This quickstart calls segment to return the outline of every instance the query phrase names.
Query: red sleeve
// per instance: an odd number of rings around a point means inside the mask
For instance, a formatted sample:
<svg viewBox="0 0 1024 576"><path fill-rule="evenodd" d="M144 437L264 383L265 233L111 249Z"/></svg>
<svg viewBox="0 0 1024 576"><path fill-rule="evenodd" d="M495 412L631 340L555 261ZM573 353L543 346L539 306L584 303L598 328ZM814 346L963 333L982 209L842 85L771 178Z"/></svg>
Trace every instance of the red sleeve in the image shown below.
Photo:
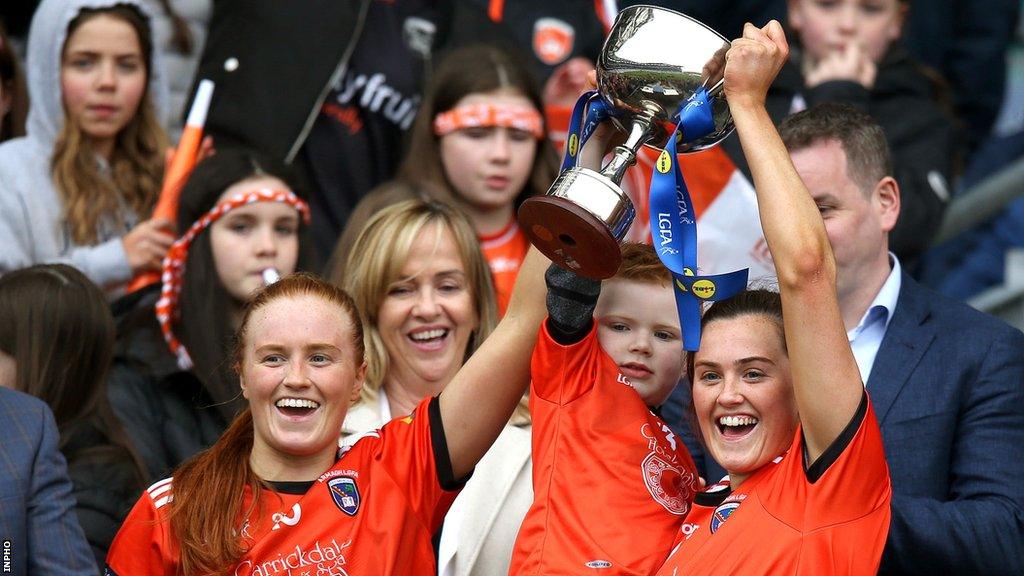
<svg viewBox="0 0 1024 576"><path fill-rule="evenodd" d="M440 528L443 518L467 479L454 479L453 475L437 397L430 397L420 403L412 414L403 418L397 418L386 424L379 432L381 439L379 457L388 474L403 492L413 513L419 517L432 533Z"/></svg>
<svg viewBox="0 0 1024 576"><path fill-rule="evenodd" d="M105 576L166 575L170 576L177 573L178 552L171 543L169 524L154 504L154 499L145 491L130 512L112 542L106 561Z"/></svg>
<svg viewBox="0 0 1024 576"><path fill-rule="evenodd" d="M785 519L793 525L798 525L809 531L858 519L883 506L888 507L891 497L891 487L880 430L870 402L865 394L861 410L847 428L851 433L845 439L842 433L836 442L845 444L831 447L805 471L803 463L803 448L802 432L798 429L794 445L779 465L785 467L765 496L765 504L783 517L793 514L801 516ZM825 468L814 473L814 468L822 466L822 459L832 460L824 462ZM802 502L801 507L793 504L794 497Z"/></svg>
<svg viewBox="0 0 1024 576"><path fill-rule="evenodd" d="M597 337L597 323L593 322L590 332L579 342L569 345L561 345L550 336L546 319L541 328L539 338L534 350L531 362L531 393L538 398L560 405L567 405L592 389L598 373L598 368L602 353Z"/></svg>

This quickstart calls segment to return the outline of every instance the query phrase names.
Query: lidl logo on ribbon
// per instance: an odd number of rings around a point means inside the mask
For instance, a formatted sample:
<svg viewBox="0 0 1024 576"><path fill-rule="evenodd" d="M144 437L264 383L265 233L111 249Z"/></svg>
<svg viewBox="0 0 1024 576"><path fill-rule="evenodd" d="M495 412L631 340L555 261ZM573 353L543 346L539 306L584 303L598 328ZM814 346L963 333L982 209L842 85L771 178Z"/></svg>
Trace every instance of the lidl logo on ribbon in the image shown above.
<svg viewBox="0 0 1024 576"><path fill-rule="evenodd" d="M579 140L577 134L571 134L568 141L568 149L570 156L575 157L577 153L578 149Z"/></svg>
<svg viewBox="0 0 1024 576"><path fill-rule="evenodd" d="M355 480L347 476L343 476L329 481L328 486L332 499L341 511L350 516L354 516L358 510L360 503L360 495Z"/></svg>
<svg viewBox="0 0 1024 576"><path fill-rule="evenodd" d="M676 129L669 137L665 149L657 160L650 184L650 208L652 214L658 214L658 238L651 239L658 247L658 255L662 262L672 273L674 279L676 303L683 335L683 347L690 351L698 350L700 341L700 320L703 302L729 298L745 288L747 279L747 269L730 273L710 276L697 276L697 227L691 211L692 204L685 180L675 159L677 134L681 131L688 143L709 134L714 128L711 101L701 88L680 111Z"/></svg>
<svg viewBox="0 0 1024 576"><path fill-rule="evenodd" d="M656 164L656 168L660 173L664 174L668 174L672 167L673 162L671 156L666 149L659 157Z"/></svg>
<svg viewBox="0 0 1024 576"><path fill-rule="evenodd" d="M713 297L716 291L716 287L713 281L706 279L701 279L694 282L691 288L694 295L702 299L708 299Z"/></svg>

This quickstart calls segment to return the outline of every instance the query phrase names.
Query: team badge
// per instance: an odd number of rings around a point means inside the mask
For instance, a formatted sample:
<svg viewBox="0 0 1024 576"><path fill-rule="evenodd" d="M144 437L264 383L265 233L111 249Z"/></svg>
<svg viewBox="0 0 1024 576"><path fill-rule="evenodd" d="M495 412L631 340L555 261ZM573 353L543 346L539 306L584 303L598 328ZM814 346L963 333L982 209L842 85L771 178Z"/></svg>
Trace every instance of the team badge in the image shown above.
<svg viewBox="0 0 1024 576"><path fill-rule="evenodd" d="M562 20L547 17L538 19L534 24L533 48L538 58L547 65L556 65L566 60L573 51L575 33L574 28Z"/></svg>
<svg viewBox="0 0 1024 576"><path fill-rule="evenodd" d="M733 513L740 506L740 502L733 501L725 503L717 507L714 512L711 519L710 529L712 533L715 533L719 528Z"/></svg>
<svg viewBox="0 0 1024 576"><path fill-rule="evenodd" d="M652 451L642 462L642 469L646 486L653 499L664 507L669 512L676 515L684 516L688 513L693 495L691 489L691 479L687 481L687 474Z"/></svg>
<svg viewBox="0 0 1024 576"><path fill-rule="evenodd" d="M355 480L347 476L343 476L329 481L328 486L332 499L341 511L350 516L354 516L358 510L360 503L360 495Z"/></svg>

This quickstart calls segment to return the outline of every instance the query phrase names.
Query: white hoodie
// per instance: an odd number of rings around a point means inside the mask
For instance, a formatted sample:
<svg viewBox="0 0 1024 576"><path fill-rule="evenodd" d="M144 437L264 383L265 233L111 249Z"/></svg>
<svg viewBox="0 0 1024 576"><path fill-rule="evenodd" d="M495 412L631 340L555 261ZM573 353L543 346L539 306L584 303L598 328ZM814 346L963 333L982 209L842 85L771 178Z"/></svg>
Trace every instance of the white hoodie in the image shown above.
<svg viewBox="0 0 1024 576"><path fill-rule="evenodd" d="M148 18L149 12L135 0L44 0L38 7L31 24L27 52L27 79L31 101L25 136L0 145L0 274L35 264L61 262L75 266L104 290L115 291L132 276L120 238L141 218L126 208L122 216L125 225L117 226L115 217L101 223L98 244L84 246L75 244L63 216L64 207L52 178L51 163L54 141L62 128L65 116L60 85L61 55L70 21L84 8L100 8L121 4L135 4ZM162 121L166 98L166 89L158 54L154 51L151 64L148 95L152 100Z"/></svg>

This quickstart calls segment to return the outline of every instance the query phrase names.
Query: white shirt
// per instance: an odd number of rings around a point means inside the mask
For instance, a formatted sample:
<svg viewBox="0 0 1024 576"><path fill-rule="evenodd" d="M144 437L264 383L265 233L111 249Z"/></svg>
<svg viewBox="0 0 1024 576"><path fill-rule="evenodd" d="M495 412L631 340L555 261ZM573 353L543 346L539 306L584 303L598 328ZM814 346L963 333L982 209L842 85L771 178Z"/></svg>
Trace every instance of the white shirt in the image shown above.
<svg viewBox="0 0 1024 576"><path fill-rule="evenodd" d="M889 255L892 268L887 279L862 317L858 325L847 333L850 344L858 366L863 384L867 382L877 353L895 309L901 287L901 266L895 255L891 253Z"/></svg>

